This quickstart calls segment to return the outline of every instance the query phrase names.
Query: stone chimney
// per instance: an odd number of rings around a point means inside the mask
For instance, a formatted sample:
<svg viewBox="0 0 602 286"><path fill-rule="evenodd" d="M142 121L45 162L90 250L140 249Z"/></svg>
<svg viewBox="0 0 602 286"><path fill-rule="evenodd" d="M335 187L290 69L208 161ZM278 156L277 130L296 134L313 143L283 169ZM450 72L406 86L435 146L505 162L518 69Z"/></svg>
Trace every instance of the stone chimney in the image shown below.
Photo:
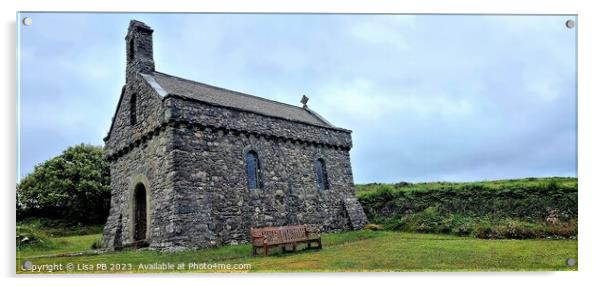
<svg viewBox="0 0 602 286"><path fill-rule="evenodd" d="M152 36L153 30L144 23L136 20L131 20L129 26L127 35L125 39L126 43L127 66L126 69L126 81L129 81L136 73L153 74L155 67L153 57L153 41Z"/></svg>

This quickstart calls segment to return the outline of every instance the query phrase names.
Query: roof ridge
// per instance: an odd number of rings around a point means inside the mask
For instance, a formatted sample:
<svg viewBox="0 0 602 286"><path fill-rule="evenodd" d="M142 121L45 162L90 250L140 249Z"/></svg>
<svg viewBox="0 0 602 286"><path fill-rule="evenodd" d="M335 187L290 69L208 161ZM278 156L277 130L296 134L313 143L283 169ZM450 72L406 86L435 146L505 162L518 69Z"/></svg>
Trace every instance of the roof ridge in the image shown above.
<svg viewBox="0 0 602 286"><path fill-rule="evenodd" d="M205 83L176 76L162 72L156 71L154 72L157 73L167 76L190 82L192 83L199 84L216 89L235 93L240 95L254 98L265 101L282 105L289 107L293 107L301 110L305 110L304 108L290 104L277 101L254 95L221 87ZM318 120L322 121L319 117ZM314 117L316 116L312 114Z"/></svg>

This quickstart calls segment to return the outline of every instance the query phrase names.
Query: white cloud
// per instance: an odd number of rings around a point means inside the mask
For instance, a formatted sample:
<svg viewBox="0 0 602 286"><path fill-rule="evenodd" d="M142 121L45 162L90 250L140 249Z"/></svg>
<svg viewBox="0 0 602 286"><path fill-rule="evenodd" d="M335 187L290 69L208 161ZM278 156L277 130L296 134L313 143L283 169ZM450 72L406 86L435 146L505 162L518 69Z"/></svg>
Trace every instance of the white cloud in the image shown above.
<svg viewBox="0 0 602 286"><path fill-rule="evenodd" d="M544 102L548 103L560 99L562 95L562 86L566 84L563 80L571 77L571 71L564 71L561 69L551 69L547 66L540 63L533 63L527 68L523 69L521 76L522 84L524 84L525 91L528 92L529 98L530 101L539 102Z"/></svg>
<svg viewBox="0 0 602 286"><path fill-rule="evenodd" d="M422 89L418 87L411 87L399 86L394 90L383 88L366 79L357 79L347 84L335 83L324 87L318 91L316 105L322 110L328 110L333 116L340 117L348 116L358 120L384 120L392 118L409 117L423 118L442 117L458 118L470 116L475 110L475 105L470 99L456 95L451 95L443 91L439 91L435 93L431 90ZM387 125L386 121L381 123Z"/></svg>
<svg viewBox="0 0 602 286"><path fill-rule="evenodd" d="M526 88L530 93L530 95L533 95L540 100L548 101L552 101L560 97L560 91L554 85L551 81L546 79L547 80L535 81L531 81L526 84Z"/></svg>
<svg viewBox="0 0 602 286"><path fill-rule="evenodd" d="M370 44L383 45L389 45L401 50L407 50L410 48L410 44L405 35L407 31L415 29L415 19L413 16L403 15L398 15L394 16L381 16L371 17L366 20L361 20L353 24L350 29L351 34L355 37Z"/></svg>

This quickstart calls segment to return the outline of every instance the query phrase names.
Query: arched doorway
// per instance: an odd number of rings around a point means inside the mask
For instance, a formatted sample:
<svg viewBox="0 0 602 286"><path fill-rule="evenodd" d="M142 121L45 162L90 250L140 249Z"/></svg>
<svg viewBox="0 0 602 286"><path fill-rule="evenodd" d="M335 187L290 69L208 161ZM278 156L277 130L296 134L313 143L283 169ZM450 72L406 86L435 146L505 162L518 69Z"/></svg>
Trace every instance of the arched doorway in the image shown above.
<svg viewBox="0 0 602 286"><path fill-rule="evenodd" d="M147 239L146 235L147 231L147 213L146 192L146 188L142 183L138 183L135 188L134 195L134 242L142 241Z"/></svg>

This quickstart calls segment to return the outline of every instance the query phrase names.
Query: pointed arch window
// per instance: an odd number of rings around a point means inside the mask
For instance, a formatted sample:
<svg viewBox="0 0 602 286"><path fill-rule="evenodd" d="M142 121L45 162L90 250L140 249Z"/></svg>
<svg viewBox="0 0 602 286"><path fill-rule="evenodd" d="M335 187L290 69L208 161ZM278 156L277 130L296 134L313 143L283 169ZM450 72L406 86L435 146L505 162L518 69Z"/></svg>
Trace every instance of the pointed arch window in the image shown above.
<svg viewBox="0 0 602 286"><path fill-rule="evenodd" d="M248 151L245 155L246 167L247 181L247 185L249 189L256 189L261 188L262 184L261 185L260 170L260 164L257 153L254 151Z"/></svg>
<svg viewBox="0 0 602 286"><path fill-rule="evenodd" d="M324 160L320 158L316 160L314 164L316 175L318 186L320 191L322 191L330 189L330 187L326 170L326 166Z"/></svg>
<svg viewBox="0 0 602 286"><path fill-rule="evenodd" d="M135 125L137 122L137 94L135 93L131 95L130 102L130 123L131 125Z"/></svg>

